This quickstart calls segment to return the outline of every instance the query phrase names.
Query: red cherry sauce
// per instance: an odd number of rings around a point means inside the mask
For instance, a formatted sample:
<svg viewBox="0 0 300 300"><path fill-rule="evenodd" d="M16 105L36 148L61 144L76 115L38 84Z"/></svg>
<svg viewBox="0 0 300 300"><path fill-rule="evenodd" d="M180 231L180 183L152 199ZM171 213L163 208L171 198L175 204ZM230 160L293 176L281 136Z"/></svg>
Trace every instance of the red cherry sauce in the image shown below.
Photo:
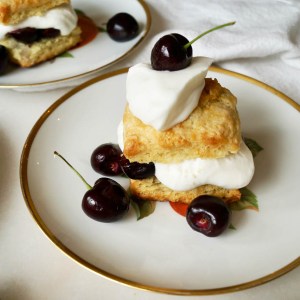
<svg viewBox="0 0 300 300"><path fill-rule="evenodd" d="M174 211L180 215L185 217L187 212L188 206L188 204L176 202L169 202L170 205Z"/></svg>
<svg viewBox="0 0 300 300"><path fill-rule="evenodd" d="M99 32L99 30L95 23L94 23L92 19L91 19L87 16L81 13L78 13L78 25L81 29L82 33L81 34L82 40L73 48L78 48L83 46L89 43L96 37Z"/></svg>

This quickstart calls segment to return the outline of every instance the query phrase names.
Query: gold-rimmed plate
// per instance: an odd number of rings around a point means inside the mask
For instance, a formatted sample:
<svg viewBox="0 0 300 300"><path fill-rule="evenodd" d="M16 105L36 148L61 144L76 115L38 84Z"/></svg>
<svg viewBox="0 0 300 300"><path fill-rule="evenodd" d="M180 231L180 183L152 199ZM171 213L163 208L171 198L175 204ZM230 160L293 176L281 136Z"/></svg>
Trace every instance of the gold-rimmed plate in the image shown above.
<svg viewBox="0 0 300 300"><path fill-rule="evenodd" d="M149 8L143 0L128 0L124 1L114 0L93 0L89 1L77 0L73 0L72 6L92 19L96 26L100 28L105 28L105 23L115 14L121 12L126 12L132 15L139 23L140 29L138 36L131 40L126 42L118 42L114 41L105 33L99 31L96 37L89 43L81 47L68 51L67 55L63 55L51 60L30 68L16 68L8 72L0 77L0 88L16 89L22 91L41 91L75 85L84 81L86 77L91 76L120 61L135 50L148 34L151 24L151 17Z"/></svg>
<svg viewBox="0 0 300 300"><path fill-rule="evenodd" d="M81 211L81 201L86 188L67 166L53 155L54 149L64 155L92 185L99 176L91 169L89 161L92 152L99 144L117 141L117 127L121 119L125 103L125 82L127 70L121 70L98 77L74 89L55 102L39 119L30 133L23 149L20 166L20 177L23 194L29 210L41 229L59 249L77 262L96 273L115 281L136 288L177 295L205 295L232 292L260 285L284 274L300 264L299 217L300 203L298 199L300 171L298 165L300 122L299 114L300 106L278 91L254 79L232 72L213 67L209 70L208 77L216 77L222 85L230 89L238 98L238 106L244 134L258 142L265 149L255 158L256 168L255 175L249 187L258 196L259 212L248 210L233 213L232 223L237 230L228 230L218 238L208 238L190 229L184 218L174 212L167 203L158 203L154 214L137 222L133 210L119 222L107 224L91 220ZM116 178L124 186L129 185L126 179Z"/></svg>

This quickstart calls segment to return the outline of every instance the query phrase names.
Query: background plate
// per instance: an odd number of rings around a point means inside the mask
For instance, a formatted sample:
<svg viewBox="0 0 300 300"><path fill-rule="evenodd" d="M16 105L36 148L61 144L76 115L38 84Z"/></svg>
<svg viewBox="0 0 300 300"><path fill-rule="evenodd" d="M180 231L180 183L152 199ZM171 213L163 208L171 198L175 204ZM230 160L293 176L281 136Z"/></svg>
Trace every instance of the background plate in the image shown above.
<svg viewBox="0 0 300 300"><path fill-rule="evenodd" d="M167 203L159 203L154 214L137 222L133 210L119 222L110 224L100 223L90 219L81 211L81 201L86 188L69 168L59 159L54 157L52 151L56 150L66 157L91 184L99 177L90 167L89 160L92 152L99 144L117 141L117 126L121 119L125 103L125 89L126 69L98 77L74 89L58 100L43 114L30 133L23 150L20 168L21 183L24 197L30 211L42 230L62 251L81 264L97 273L124 284L144 289L167 293L193 295L222 293L240 290L264 283L289 271L300 264L300 246L299 233L300 223L299 178L300 128L299 105L281 93L255 80L246 76L212 67L207 76L217 78L222 85L228 88L237 96L243 134L257 141L264 149L255 159L256 173L249 187L258 197L260 212L246 210L234 213L232 223L238 230L228 230L218 238L208 238L190 229L184 218L174 212ZM127 180L122 178L121 184L128 185Z"/></svg>
<svg viewBox="0 0 300 300"><path fill-rule="evenodd" d="M31 68L25 69L18 68L4 75L0 76L0 88L15 88L31 91L56 88L64 86L73 85L77 80L93 74L108 67L124 58L136 48L143 40L150 29L151 19L150 12L143 0L128 0L124 1L114 0L91 0L87 1L79 0L72 0L72 8L80 10L93 20L97 26L102 27L115 14L121 12L126 12L134 16L140 26L140 32L138 36L130 41L121 43L114 41L105 33L99 33L93 41L82 47L68 51L74 57L59 57Z"/></svg>

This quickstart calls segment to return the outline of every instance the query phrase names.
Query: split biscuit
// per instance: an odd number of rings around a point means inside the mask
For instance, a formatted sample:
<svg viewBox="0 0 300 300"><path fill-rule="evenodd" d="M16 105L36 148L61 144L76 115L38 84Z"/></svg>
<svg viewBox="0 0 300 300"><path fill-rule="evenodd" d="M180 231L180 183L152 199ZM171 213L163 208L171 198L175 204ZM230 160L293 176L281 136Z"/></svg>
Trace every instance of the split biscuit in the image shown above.
<svg viewBox="0 0 300 300"><path fill-rule="evenodd" d="M0 45L4 46L8 49L10 58L11 61L23 67L30 67L37 64L53 58L66 51L73 47L80 42L81 38L81 29L77 26L69 35L65 36L60 35L54 38L46 38L28 45L18 41L11 37L6 37L0 41Z"/></svg>

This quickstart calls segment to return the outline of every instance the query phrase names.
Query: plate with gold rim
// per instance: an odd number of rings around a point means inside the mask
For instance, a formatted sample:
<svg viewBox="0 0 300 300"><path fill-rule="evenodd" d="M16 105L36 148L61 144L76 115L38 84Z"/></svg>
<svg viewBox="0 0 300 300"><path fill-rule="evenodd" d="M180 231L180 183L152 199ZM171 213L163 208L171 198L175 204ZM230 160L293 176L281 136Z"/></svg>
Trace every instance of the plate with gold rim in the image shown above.
<svg viewBox="0 0 300 300"><path fill-rule="evenodd" d="M300 105L275 89L249 77L212 66L206 76L215 78L237 96L243 134L255 140L265 149L255 157L256 172L248 188L256 194L260 211L248 210L234 211L232 220L235 230L229 229L219 237L209 238L194 231L188 226L185 218L174 212L168 203L158 203L153 214L137 222L133 209L120 221L113 223L101 223L88 218L81 209L81 202L86 188L68 167L52 154L56 150L65 156L92 185L99 177L90 166L90 155L97 146L103 143L117 141L117 130L125 105L125 85L127 68L96 77L75 88L63 96L47 109L31 130L23 149L20 165L20 180L25 201L29 210L39 227L60 250L83 266L100 275L122 284L140 289L178 295L207 295L233 292L263 284L288 272L300 264L299 218L300 204L298 200L300 171L297 164L300 147L299 139L294 137L300 135ZM127 188L129 182L124 178L114 178Z"/></svg>
<svg viewBox="0 0 300 300"><path fill-rule="evenodd" d="M137 48L143 41L149 32L151 24L151 16L150 11L146 3L142 0L129 0L125 1L111 0L95 0L89 1L77 0L73 0L72 5L74 9L88 17L94 24L95 38L84 45L70 50L64 55L59 56L53 59L30 68L11 68L4 74L0 76L0 88L14 89L22 91L39 91L53 89L68 86L73 86L87 80L87 78L92 76L100 72L125 58ZM100 28L105 28L105 24L111 17L120 12L126 12L132 15L137 21L139 25L139 32L138 36L131 40L126 42L117 42L111 39L106 32L101 32Z"/></svg>

